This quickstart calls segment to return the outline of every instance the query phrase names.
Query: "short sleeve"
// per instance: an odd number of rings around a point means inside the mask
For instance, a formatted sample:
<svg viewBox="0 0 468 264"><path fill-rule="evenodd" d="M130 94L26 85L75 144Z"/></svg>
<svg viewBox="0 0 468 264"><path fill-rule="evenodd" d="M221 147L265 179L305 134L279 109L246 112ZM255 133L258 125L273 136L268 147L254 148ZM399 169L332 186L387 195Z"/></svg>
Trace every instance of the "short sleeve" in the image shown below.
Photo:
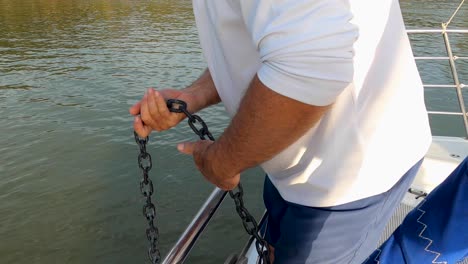
<svg viewBox="0 0 468 264"><path fill-rule="evenodd" d="M257 73L260 80L269 88L283 95L308 104L322 106L332 104L338 95L353 81L353 46L358 36L358 28L351 23L352 15L347 1L334 0L312 1L293 0L285 1L277 1L266 1L270 4L258 5L255 11L255 16L251 16L247 21L260 54L261 66Z"/></svg>

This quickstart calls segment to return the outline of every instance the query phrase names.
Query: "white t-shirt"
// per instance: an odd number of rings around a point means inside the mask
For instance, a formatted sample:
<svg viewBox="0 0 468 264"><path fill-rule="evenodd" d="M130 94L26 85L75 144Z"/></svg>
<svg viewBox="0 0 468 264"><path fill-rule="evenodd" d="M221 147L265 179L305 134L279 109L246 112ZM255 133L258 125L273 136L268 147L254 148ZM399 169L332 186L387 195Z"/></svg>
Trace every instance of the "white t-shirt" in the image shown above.
<svg viewBox="0 0 468 264"><path fill-rule="evenodd" d="M360 0L193 0L194 9L201 45L216 87L228 113L234 115L251 80L257 74L262 82L277 93L308 104L321 106L333 103L331 110L326 113L319 123L293 144L270 160L261 165L281 194L288 201L308 206L333 206L378 194L387 191L400 179L405 172L425 155L431 142L430 128L424 102L423 88L412 53L397 0L368 1Z"/></svg>

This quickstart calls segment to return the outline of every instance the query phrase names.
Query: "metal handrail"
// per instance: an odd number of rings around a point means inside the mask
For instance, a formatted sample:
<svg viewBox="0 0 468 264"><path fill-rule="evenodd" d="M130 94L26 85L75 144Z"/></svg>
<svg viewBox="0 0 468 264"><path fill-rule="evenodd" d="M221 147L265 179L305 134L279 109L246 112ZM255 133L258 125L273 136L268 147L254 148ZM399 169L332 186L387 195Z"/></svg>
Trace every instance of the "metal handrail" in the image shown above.
<svg viewBox="0 0 468 264"><path fill-rule="evenodd" d="M215 213L226 196L227 192L222 190L218 188L215 188L202 206L198 212L194 217L192 221L178 240L174 245L162 263L164 264L183 263L187 257L190 251L193 247L198 238L201 234Z"/></svg>
<svg viewBox="0 0 468 264"><path fill-rule="evenodd" d="M468 29L429 29L408 29L405 31L409 34L426 33L445 33L443 32L450 33L468 33Z"/></svg>
<svg viewBox="0 0 468 264"><path fill-rule="evenodd" d="M449 57L415 57L416 60L449 60ZM454 60L468 60L468 57L462 57L454 56Z"/></svg>
<svg viewBox="0 0 468 264"><path fill-rule="evenodd" d="M461 84L458 77L457 69L455 64L455 60L452 51L448 36L447 29L448 24L444 23L443 22L442 27L444 31L442 34L444 39L444 43L445 43L447 53L449 57L449 61L453 79L456 86L457 97L459 102L459 106L462 114L463 114L463 119L465 127L465 138L468 139L468 123L467 112L466 110L461 88Z"/></svg>
<svg viewBox="0 0 468 264"><path fill-rule="evenodd" d="M422 85L426 88L455 88L458 86L454 85L450 85L434 84L425 84L427 85ZM467 85L461 84L460 83L460 87L463 88L468 87Z"/></svg>
<svg viewBox="0 0 468 264"><path fill-rule="evenodd" d="M455 88L456 90L458 102L459 102L460 112L431 111L428 111L428 114L447 115L454 115L461 116L463 120L465 129L465 138L468 139L468 116L467 112L465 108L465 104L462 93L462 88L466 88L464 87L467 86L459 81L457 69L455 63L456 60L465 59L468 57L462 57L454 56L453 54L448 36L448 33L459 33L464 34L468 33L468 29L447 29L448 23L442 23L442 29L433 30L435 29L411 29L407 30L408 34L435 33L441 33L443 37L448 57L415 57L415 59L424 60L434 60L447 59L449 62L453 80L455 84L451 85L424 85L425 88L429 87L434 88Z"/></svg>
<svg viewBox="0 0 468 264"><path fill-rule="evenodd" d="M441 111L427 111L428 114L446 115L452 115L459 116L463 116L463 113L459 112L455 112Z"/></svg>

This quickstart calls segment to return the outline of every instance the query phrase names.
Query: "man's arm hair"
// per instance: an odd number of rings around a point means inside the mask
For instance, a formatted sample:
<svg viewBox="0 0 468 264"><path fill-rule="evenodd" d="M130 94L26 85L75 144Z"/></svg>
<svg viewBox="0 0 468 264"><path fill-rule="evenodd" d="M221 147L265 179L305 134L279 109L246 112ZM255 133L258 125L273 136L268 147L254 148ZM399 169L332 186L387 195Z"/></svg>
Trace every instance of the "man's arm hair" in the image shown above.
<svg viewBox="0 0 468 264"><path fill-rule="evenodd" d="M188 87L183 89L184 92L190 93L194 95L197 99L196 105L189 106L189 111L193 113L201 110L207 107L221 102L220 98L217 91L210 73L209 69L206 69L199 78Z"/></svg>
<svg viewBox="0 0 468 264"><path fill-rule="evenodd" d="M239 110L225 131L221 136L218 141L213 144L213 149L215 161L213 165L217 167L227 176L231 176L258 165L272 158L297 140L303 135L319 121L330 106L317 106L306 104L282 95L270 89L261 82L259 78L255 76L240 104Z"/></svg>

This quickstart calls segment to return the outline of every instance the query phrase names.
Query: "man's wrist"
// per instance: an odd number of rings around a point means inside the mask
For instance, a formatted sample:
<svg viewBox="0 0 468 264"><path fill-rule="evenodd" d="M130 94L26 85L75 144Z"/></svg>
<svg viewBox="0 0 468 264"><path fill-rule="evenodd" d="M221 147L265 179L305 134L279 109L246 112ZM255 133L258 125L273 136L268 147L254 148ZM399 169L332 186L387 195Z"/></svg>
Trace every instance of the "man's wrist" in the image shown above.
<svg viewBox="0 0 468 264"><path fill-rule="evenodd" d="M207 68L200 77L193 83L189 86L183 89L183 91L189 94L193 97L195 101L192 108L189 107L189 110L192 110L192 112L196 112L201 110L206 107L219 103L221 100L219 96L213 81L210 73Z"/></svg>
<svg viewBox="0 0 468 264"><path fill-rule="evenodd" d="M188 97L193 99L189 101L191 102L187 102L188 111L191 113L194 113L199 111L205 107L205 104L203 96L202 97L199 91L197 94L197 90L194 89L193 90L191 86L186 88L183 91L189 95L190 96Z"/></svg>
<svg viewBox="0 0 468 264"><path fill-rule="evenodd" d="M230 157L229 152L226 148L222 143L218 141L212 144L211 144L208 150L209 151L208 155L208 159L210 159L211 166L213 171L215 175L218 175L224 179L235 177L237 174L241 173L242 169L240 168L238 163L235 159Z"/></svg>

